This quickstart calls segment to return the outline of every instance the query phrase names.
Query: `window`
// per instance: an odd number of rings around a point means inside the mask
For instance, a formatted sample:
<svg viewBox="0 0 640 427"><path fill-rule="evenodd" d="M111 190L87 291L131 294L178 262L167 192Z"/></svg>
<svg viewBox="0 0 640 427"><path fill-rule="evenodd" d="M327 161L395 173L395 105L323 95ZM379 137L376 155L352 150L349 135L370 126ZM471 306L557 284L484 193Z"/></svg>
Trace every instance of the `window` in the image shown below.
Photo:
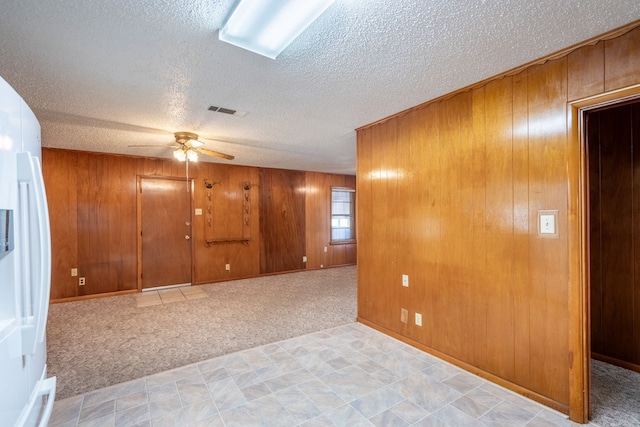
<svg viewBox="0 0 640 427"><path fill-rule="evenodd" d="M331 243L338 243L351 242L355 241L355 190L347 188L333 187L331 190Z"/></svg>

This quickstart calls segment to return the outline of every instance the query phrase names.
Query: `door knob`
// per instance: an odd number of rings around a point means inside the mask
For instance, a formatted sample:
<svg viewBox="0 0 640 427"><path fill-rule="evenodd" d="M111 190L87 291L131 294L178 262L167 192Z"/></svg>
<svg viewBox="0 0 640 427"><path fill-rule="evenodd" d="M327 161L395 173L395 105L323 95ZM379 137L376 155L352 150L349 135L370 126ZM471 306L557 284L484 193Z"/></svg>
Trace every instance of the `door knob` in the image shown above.
<svg viewBox="0 0 640 427"><path fill-rule="evenodd" d="M185 235L185 240L189 240L190 238L190 236L189 235Z"/></svg>

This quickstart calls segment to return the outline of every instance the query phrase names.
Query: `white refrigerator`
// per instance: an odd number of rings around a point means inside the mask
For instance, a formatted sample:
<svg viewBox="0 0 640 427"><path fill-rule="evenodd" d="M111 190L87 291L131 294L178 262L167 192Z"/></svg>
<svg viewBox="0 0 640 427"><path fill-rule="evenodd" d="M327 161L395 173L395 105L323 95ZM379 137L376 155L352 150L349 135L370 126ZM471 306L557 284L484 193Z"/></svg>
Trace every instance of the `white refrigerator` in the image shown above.
<svg viewBox="0 0 640 427"><path fill-rule="evenodd" d="M47 426L55 398L56 377L47 378L46 365L46 326L50 293L51 259L49 218L40 160L41 156L40 126L34 114L22 99L4 79L0 78L0 426Z"/></svg>

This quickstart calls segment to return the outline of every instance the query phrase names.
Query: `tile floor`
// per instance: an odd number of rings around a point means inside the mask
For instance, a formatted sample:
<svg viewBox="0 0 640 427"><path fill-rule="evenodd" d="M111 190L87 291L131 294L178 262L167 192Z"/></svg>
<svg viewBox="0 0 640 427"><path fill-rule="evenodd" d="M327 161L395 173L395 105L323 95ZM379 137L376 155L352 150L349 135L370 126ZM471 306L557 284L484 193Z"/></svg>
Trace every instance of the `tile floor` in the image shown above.
<svg viewBox="0 0 640 427"><path fill-rule="evenodd" d="M198 286L186 286L182 287L153 291L148 291L136 294L136 304L138 308L149 306L165 304L173 302L189 300L194 299L207 298L209 295Z"/></svg>
<svg viewBox="0 0 640 427"><path fill-rule="evenodd" d="M453 366L361 324L353 323L339 327L227 355L56 402L50 426L223 426L350 426L521 426L540 427L577 425L567 420L565 416Z"/></svg>

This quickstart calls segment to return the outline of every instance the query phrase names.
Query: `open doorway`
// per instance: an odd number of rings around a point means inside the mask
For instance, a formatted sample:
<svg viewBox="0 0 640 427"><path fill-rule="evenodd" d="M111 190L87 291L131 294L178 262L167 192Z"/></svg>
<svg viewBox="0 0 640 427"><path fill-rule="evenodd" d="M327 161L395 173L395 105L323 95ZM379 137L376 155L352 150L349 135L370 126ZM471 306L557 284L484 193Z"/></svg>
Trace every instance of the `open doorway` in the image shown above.
<svg viewBox="0 0 640 427"><path fill-rule="evenodd" d="M591 367L590 418L600 425L640 425L640 98L594 108L584 112L584 139L588 160L588 199L589 267Z"/></svg>

